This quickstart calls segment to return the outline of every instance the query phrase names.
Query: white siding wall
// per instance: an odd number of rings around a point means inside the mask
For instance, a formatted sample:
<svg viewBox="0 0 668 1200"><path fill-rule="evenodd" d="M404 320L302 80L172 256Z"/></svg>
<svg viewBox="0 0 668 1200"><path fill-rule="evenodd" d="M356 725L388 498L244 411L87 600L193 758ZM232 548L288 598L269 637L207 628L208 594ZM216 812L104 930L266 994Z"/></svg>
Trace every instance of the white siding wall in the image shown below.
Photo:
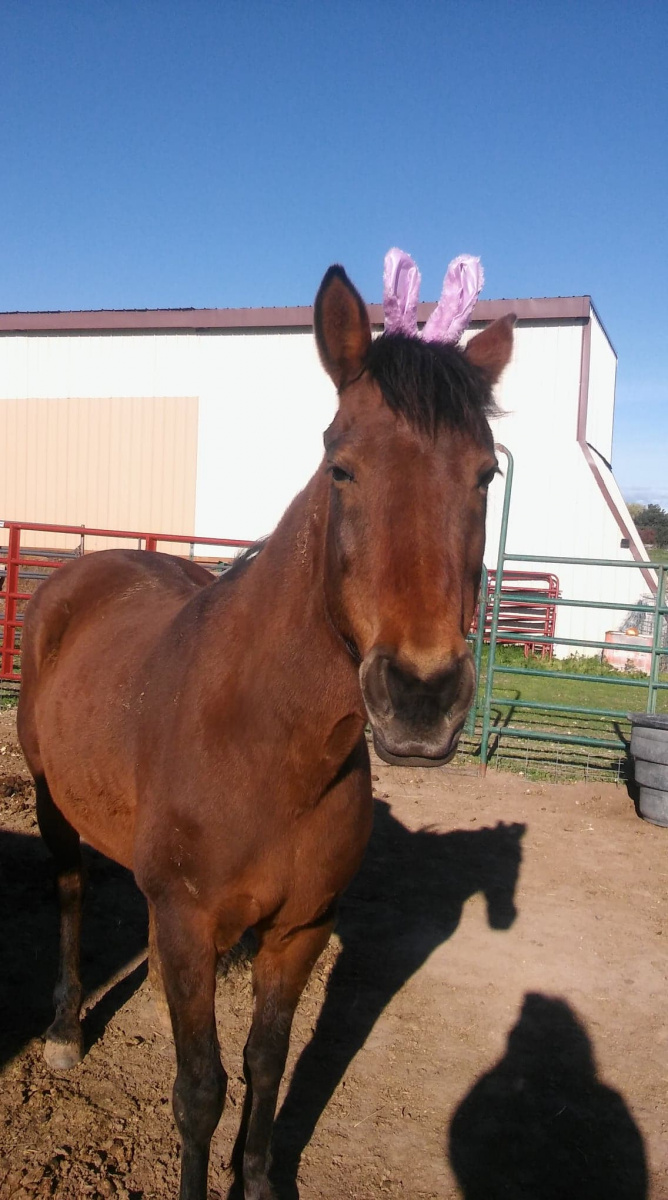
<svg viewBox="0 0 668 1200"><path fill-rule="evenodd" d="M515 353L497 394L506 414L493 423L495 438L508 447L514 457L514 477L506 551L513 553L633 560L631 552L620 547L622 534L577 440L577 425L583 324L544 323L538 327L524 323L516 332ZM565 598L633 603L650 588L639 568L596 568L548 564L508 564L521 569L553 572L558 578ZM617 628L624 613L562 607L557 610L557 636L602 640L606 631ZM595 362L597 429L611 428L614 399L614 372L597 336L605 338L597 322ZM490 491L486 561L491 568L496 565L504 482L497 478ZM612 485L618 506L633 527L631 519L610 473L601 461L598 467ZM572 653L569 647L557 647L558 657Z"/></svg>
<svg viewBox="0 0 668 1200"><path fill-rule="evenodd" d="M583 326L579 324L523 324L516 329L514 354L497 390L497 396L503 415L492 424L496 441L507 446L514 458L515 467L507 546L508 552L536 554L553 553L559 555L580 554L574 547L581 545L581 502L573 477L582 456L577 444L577 415ZM486 562L495 567L499 533L504 480L497 477L490 490Z"/></svg>
<svg viewBox="0 0 668 1200"><path fill-rule="evenodd" d="M191 397L199 399L195 534L252 539L270 531L294 494L306 483L322 455L322 434L335 410L335 390L319 365L311 332L296 330L279 332L235 331L216 332L5 336L0 339L0 400L47 397ZM630 553L620 549L620 531L576 440L583 324L576 321L523 322L516 330L516 350L497 394L505 415L495 422L495 436L511 450L516 464L507 549L519 553L628 558ZM614 396L614 356L600 326L593 315L588 439L609 458ZM634 601L648 587L636 571L554 567L566 596ZM619 617L561 609L558 620L558 634L597 637L618 624ZM491 490L486 562L495 565L503 482L497 479Z"/></svg>
<svg viewBox="0 0 668 1200"><path fill-rule="evenodd" d="M323 455L322 434L335 415L336 391L319 363L312 333L299 331L282 334L252 332L200 337L200 416L196 510L196 533L254 539L271 532L287 505L313 474Z"/></svg>

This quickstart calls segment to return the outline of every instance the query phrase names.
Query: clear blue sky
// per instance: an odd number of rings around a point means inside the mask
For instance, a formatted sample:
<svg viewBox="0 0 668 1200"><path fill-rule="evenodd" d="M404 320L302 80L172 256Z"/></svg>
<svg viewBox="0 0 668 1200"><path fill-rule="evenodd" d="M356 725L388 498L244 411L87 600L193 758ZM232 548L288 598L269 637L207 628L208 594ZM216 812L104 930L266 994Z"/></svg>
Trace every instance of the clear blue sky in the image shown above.
<svg viewBox="0 0 668 1200"><path fill-rule="evenodd" d="M341 260L368 300L380 299L383 254L394 243L412 252L422 268L424 299L437 297L447 259L464 250L481 255L486 271L485 297L591 293L620 356L614 466L625 495L668 503L668 8L667 0L467 0L414 0L1 0L0 22L0 310L309 304L328 263Z"/></svg>

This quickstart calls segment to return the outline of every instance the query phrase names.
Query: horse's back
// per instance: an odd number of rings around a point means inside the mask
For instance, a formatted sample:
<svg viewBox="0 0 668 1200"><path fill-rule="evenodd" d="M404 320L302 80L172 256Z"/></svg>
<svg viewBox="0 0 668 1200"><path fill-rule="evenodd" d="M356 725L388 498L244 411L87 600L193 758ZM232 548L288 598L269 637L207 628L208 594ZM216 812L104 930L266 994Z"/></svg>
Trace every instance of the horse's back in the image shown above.
<svg viewBox="0 0 668 1200"><path fill-rule="evenodd" d="M56 661L64 636L92 619L100 619L105 609L110 610L128 600L140 603L144 600L163 606L187 601L196 590L213 582L213 576L197 563L170 555L132 550L108 550L84 557L61 567L38 588L26 611L22 642L22 675L28 690L43 665Z"/></svg>
<svg viewBox="0 0 668 1200"><path fill-rule="evenodd" d="M207 570L188 560L146 551L117 550L100 552L65 565L40 586L27 608L22 641L22 684L18 715L18 734L33 776L45 775L55 803L72 824L95 846L123 862L127 859L134 808L133 779L134 755L128 752L135 733L142 692L143 665L163 631L188 601L215 579ZM123 835L117 846L114 840L124 825Z"/></svg>
<svg viewBox="0 0 668 1200"><path fill-rule="evenodd" d="M163 617L170 617L199 590L213 582L214 577L199 564L170 555L131 550L109 550L79 559L60 568L38 588L26 611L22 640L22 681L21 700L23 709L45 675L57 669L64 654L72 651L83 631L90 626L114 628L131 612L135 629L134 642L150 641ZM141 616L149 609L152 617L142 627Z"/></svg>

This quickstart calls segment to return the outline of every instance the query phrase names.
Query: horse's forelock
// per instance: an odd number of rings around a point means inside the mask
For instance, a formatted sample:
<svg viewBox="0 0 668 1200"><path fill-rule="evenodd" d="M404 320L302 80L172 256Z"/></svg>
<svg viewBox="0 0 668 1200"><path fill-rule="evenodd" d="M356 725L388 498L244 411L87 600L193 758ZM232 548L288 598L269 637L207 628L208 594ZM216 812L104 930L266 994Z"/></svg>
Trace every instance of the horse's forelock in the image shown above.
<svg viewBox="0 0 668 1200"><path fill-rule="evenodd" d="M414 428L434 436L440 427L463 429L478 439L485 436L488 420L498 414L493 398L491 385L485 374L467 359L463 352L455 346L438 343L425 343L422 339L399 334L383 334L372 343L367 356L366 369L379 386L386 402L393 412L401 414Z"/></svg>

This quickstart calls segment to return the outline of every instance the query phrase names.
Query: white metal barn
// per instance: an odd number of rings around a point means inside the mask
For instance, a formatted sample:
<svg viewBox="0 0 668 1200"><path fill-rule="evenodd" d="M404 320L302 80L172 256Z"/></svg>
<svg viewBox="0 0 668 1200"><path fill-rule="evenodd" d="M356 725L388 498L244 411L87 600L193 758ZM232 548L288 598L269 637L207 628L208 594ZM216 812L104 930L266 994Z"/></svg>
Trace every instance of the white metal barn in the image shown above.
<svg viewBox="0 0 668 1200"><path fill-rule="evenodd" d="M0 444L4 449L0 486L0 519L252 539L269 532L296 491L305 483L321 458L322 433L334 414L334 388L319 365L312 334L311 308L281 309L114 311L0 314ZM511 310L518 315L515 353L497 394L506 415L496 422L495 434L514 454L515 474L507 550L520 553L646 560L646 555L610 468L617 357L588 297L479 301L470 331ZM652 571L554 567L565 595L632 602L655 585ZM619 623L619 614L561 608L556 634L597 638ZM487 562L494 567L503 483L497 480L491 490ZM371 318L381 329L382 307L371 305ZM433 305L421 304L419 317L425 320ZM35 535L41 546L49 544L45 535Z"/></svg>

